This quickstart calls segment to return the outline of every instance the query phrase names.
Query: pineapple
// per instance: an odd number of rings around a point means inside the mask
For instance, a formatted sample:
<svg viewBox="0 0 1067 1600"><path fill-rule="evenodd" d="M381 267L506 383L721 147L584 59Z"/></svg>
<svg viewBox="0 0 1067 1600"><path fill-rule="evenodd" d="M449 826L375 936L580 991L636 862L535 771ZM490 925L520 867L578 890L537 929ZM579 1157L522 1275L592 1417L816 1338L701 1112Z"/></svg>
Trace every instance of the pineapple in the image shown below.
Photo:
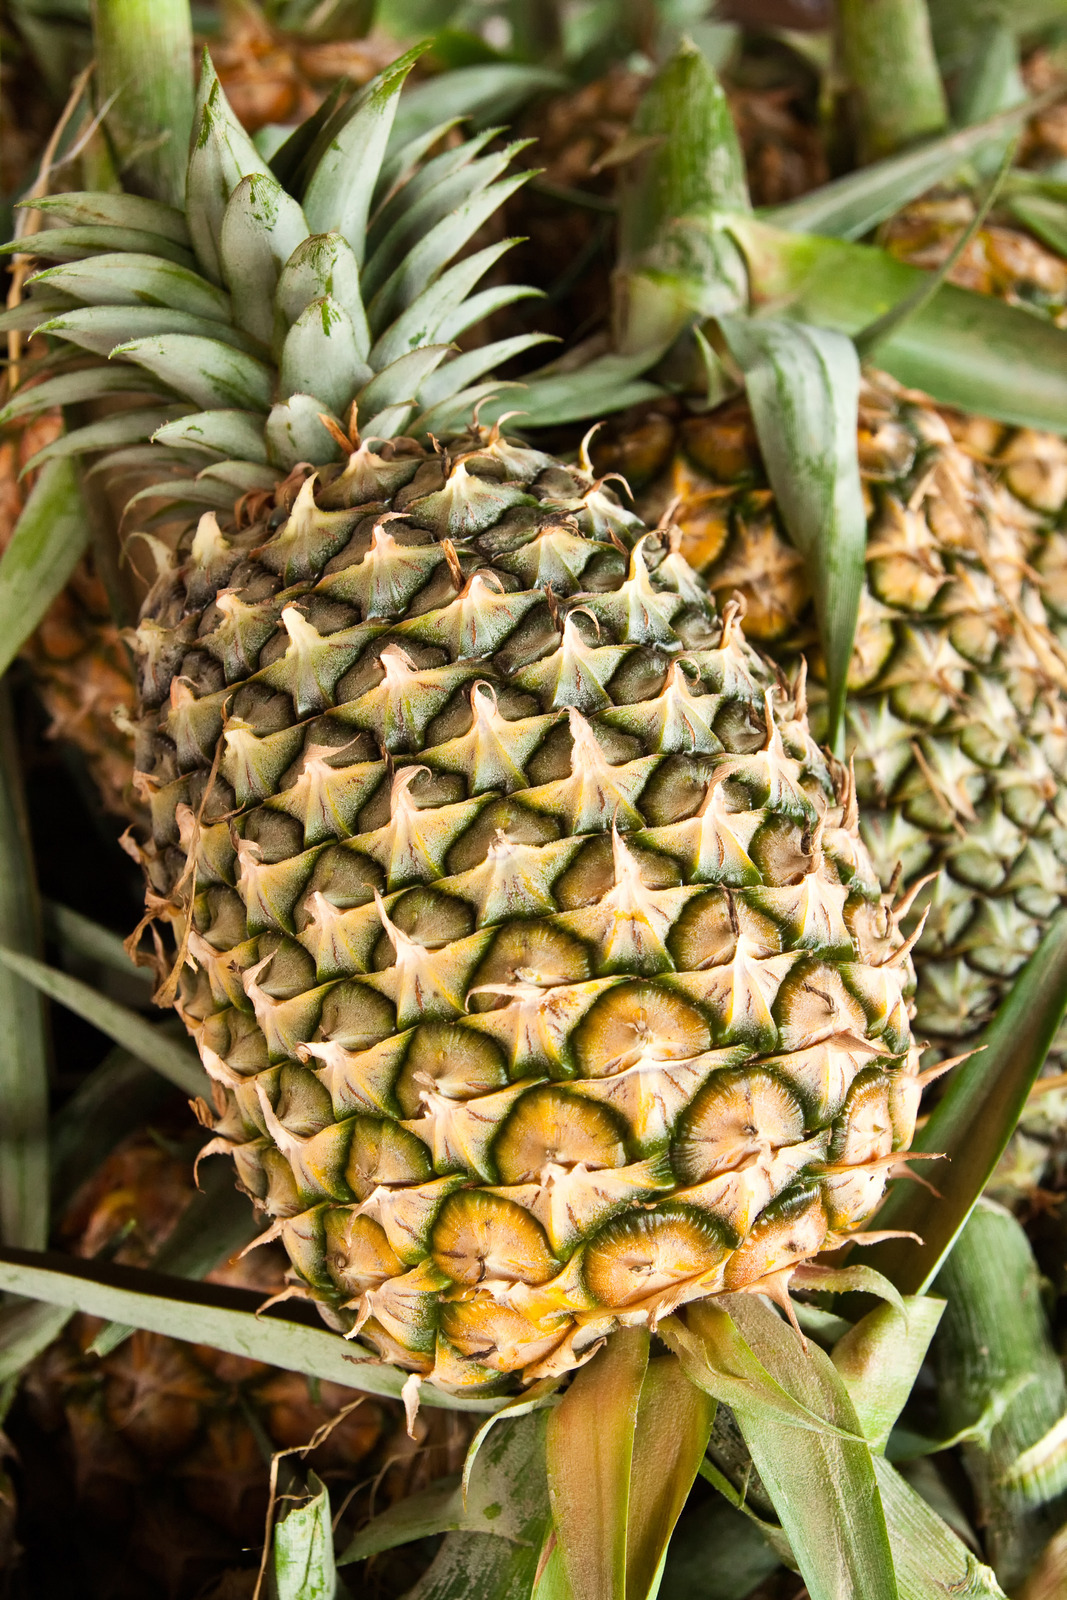
<svg viewBox="0 0 1067 1600"><path fill-rule="evenodd" d="M1067 740L1062 536L1054 523L1067 497L1067 449L1061 440L939 412L931 403L872 372L861 395L859 446L870 511L866 584L855 645L846 718L864 837L880 878L929 912L917 948L916 1034L945 1056L972 1045L1067 894L1067 795L1063 787ZM597 454L598 470L626 472L644 512L655 517L672 501L683 553L719 598L740 594L749 635L784 662L806 651L816 679L820 668L804 562L787 537L764 478L750 413L743 399L707 413L685 417L662 408L618 423ZM1057 1110L1050 1095L1038 1114L1045 1120Z"/></svg>
<svg viewBox="0 0 1067 1600"><path fill-rule="evenodd" d="M154 832L143 850L152 916L170 924L179 953L159 996L180 1010L215 1086L199 1113L289 1253L295 1283L335 1329L411 1375L451 1391L499 1393L572 1370L620 1325L654 1322L694 1299L741 1289L784 1296L792 1270L866 1221L910 1141L921 1085L908 1019L910 952L860 839L849 775L828 766L807 728L802 677L788 683L745 644L736 605L717 615L668 529L646 526L596 478L468 418L501 347L454 356L447 343L487 307L471 290L500 248L448 263L516 182L477 140L434 153L432 130L401 152L387 146L388 121L407 61L280 156L303 201L284 192L235 123L210 64L202 74L184 215L124 196L124 216L142 218L137 250L113 254L42 271L33 292L68 297L47 322L52 336L113 357L102 373L149 372L161 394L142 425L184 462L157 494L210 505L150 593L134 639L140 666L139 774ZM179 276L142 251L145 229L198 261ZM106 195L53 200L67 218L116 203Z"/></svg>

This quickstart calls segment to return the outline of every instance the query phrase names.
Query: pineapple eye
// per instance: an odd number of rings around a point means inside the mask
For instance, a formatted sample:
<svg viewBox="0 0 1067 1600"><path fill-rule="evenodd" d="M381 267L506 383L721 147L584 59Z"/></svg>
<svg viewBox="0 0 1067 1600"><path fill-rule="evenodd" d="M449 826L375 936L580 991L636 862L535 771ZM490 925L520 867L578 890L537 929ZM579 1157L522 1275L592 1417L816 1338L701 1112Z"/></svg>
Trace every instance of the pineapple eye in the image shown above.
<svg viewBox="0 0 1067 1600"><path fill-rule="evenodd" d="M384 1229L369 1216L355 1214L354 1208L335 1207L328 1210L325 1217L326 1261L328 1269L337 1286L352 1296L358 1295L392 1277L403 1273L405 1267L390 1246Z"/></svg>
<svg viewBox="0 0 1067 1600"><path fill-rule="evenodd" d="M607 1224L590 1242L584 1255L584 1275L587 1286L599 1304L615 1307L629 1306L709 1273L717 1273L730 1254L729 1246L711 1217L680 1206L666 1206L655 1212L630 1214Z"/></svg>
<svg viewBox="0 0 1067 1600"><path fill-rule="evenodd" d="M718 1071L695 1098L672 1150L672 1164L685 1184L699 1184L719 1172L738 1169L787 1145L798 1143L804 1135L804 1116L799 1102L777 1078L765 1071Z"/></svg>
<svg viewBox="0 0 1067 1600"><path fill-rule="evenodd" d="M353 1119L353 1134L345 1176L351 1190L360 1200L365 1200L379 1185L403 1185L422 1182L434 1176L429 1150L416 1136L388 1119L357 1117Z"/></svg>
<svg viewBox="0 0 1067 1600"><path fill-rule="evenodd" d="M568 933L536 921L529 923L513 923L502 929L475 975L472 988L493 984L533 983L543 987L584 981L590 977L589 957L585 947Z"/></svg>
<svg viewBox="0 0 1067 1600"><path fill-rule="evenodd" d="M642 1059L667 1061L691 1058L710 1048L711 1039L707 1023L696 1008L672 992L651 985L631 983L611 989L591 1009L575 1033L575 1048L579 1071L586 1077L606 1077L622 1071Z"/></svg>
<svg viewBox="0 0 1067 1600"><path fill-rule="evenodd" d="M615 1168L626 1162L625 1144L613 1115L606 1109L588 1100L579 1100L552 1086L530 1090L521 1098L496 1141L493 1152L502 1181L507 1184L538 1182L545 1167L550 1164L573 1168L580 1163L590 1169Z"/></svg>
<svg viewBox="0 0 1067 1600"><path fill-rule="evenodd" d="M465 1190L446 1198L431 1234L431 1252L434 1263L455 1282L473 1285L492 1280L531 1284L545 1283L558 1269L544 1233L532 1215L514 1202L481 1190Z"/></svg>
<svg viewBox="0 0 1067 1600"><path fill-rule="evenodd" d="M465 1100L505 1087L508 1080L501 1052L491 1040L467 1030L444 1024L422 1024L416 1030L395 1087L395 1094L405 1116L413 1119L422 1111L424 1090L430 1089L451 1099Z"/></svg>

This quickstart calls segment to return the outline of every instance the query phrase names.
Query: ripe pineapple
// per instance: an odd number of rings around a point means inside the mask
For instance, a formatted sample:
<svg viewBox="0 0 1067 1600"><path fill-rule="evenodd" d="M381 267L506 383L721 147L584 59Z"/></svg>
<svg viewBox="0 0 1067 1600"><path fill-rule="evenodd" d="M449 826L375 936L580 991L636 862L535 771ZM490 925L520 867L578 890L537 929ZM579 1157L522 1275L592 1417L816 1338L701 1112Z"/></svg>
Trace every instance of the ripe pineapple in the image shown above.
<svg viewBox="0 0 1067 1600"><path fill-rule="evenodd" d="M881 880L909 895L933 872L938 880L917 902L930 910L917 950L916 1035L947 1056L971 1045L1067 895L1067 810L1063 562L1063 538L1054 523L1067 497L1067 447L1058 439L940 413L928 401L870 373L861 397L859 450L870 509L867 570L845 716L865 840ZM816 679L820 669L804 563L788 539L765 481L748 405L741 399L703 415L671 415L663 408L619 425L600 447L598 467L627 473L642 509L653 517L675 499L682 551L718 597L743 595L749 635L784 662L806 650ZM1046 1121L1057 1112L1052 1097L1034 1113Z"/></svg>
<svg viewBox="0 0 1067 1600"><path fill-rule="evenodd" d="M485 295L468 296L498 248L448 263L515 182L479 145L389 151L384 129L407 63L397 64L293 158L304 209L275 182L233 119L209 65L202 76L185 215L137 202L141 225L197 257L162 310L145 301L176 281L137 249L40 273L34 291L81 299L49 320L52 334L98 352L138 324L113 361L150 372L166 400L143 423L187 463L159 494L237 499L233 513L204 512L175 569L161 572L137 631L143 709L137 747L154 833L144 852L153 915L172 924L179 955L162 993L180 1009L214 1081L214 1107L200 1110L289 1253L296 1281L334 1327L410 1373L452 1390L502 1390L572 1369L620 1324L649 1323L696 1298L749 1287L781 1295L792 1269L868 1218L910 1139L921 1085L908 1025L909 951L859 838L848 775L830 770L808 732L801 687L783 681L746 646L733 605L719 617L666 531L645 526L593 477L476 423L447 442L487 384L471 384L512 346L450 357L447 341L485 310ZM69 217L110 202L71 195L54 203Z"/></svg>

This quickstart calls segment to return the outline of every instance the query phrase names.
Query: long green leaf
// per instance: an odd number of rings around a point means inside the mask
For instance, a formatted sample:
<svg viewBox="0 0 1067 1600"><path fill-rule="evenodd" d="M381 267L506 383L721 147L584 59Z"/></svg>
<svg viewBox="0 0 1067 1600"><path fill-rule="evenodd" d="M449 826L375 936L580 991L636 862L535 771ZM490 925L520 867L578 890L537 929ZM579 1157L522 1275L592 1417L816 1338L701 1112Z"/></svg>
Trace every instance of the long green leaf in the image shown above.
<svg viewBox="0 0 1067 1600"><path fill-rule="evenodd" d="M121 938L115 933L77 912L56 902L45 900L44 907L46 928L50 936L55 938L63 951L96 962L126 977L151 986L152 976L148 969L136 966L131 959Z"/></svg>
<svg viewBox="0 0 1067 1600"><path fill-rule="evenodd" d="M731 1295L689 1308L686 1317L690 1338L682 1342L672 1320L660 1330L679 1355L689 1379L730 1404L756 1467L784 1529L813 1600L898 1600L893 1562L870 1449L859 1435L859 1422L845 1386L829 1358L813 1343L805 1348L793 1330L768 1305L752 1296ZM735 1322L738 1338L773 1383L792 1399L798 1411L824 1419L822 1428L798 1428L784 1413L777 1393L748 1381L740 1398L736 1377L724 1370L719 1355L721 1320L726 1314Z"/></svg>
<svg viewBox="0 0 1067 1600"><path fill-rule="evenodd" d="M63 588L88 545L89 529L75 466L70 460L56 460L45 465L21 512L10 541L0 561L0 672L4 672Z"/></svg>
<svg viewBox="0 0 1067 1600"><path fill-rule="evenodd" d="M1033 102L1002 111L980 123L950 133L835 179L788 203L761 211L759 219L775 227L803 234L815 234L851 240L859 238L957 170L964 162L1032 115L1035 107Z"/></svg>
<svg viewBox="0 0 1067 1600"><path fill-rule="evenodd" d="M274 374L266 364L213 338L179 333L164 333L130 341L117 347L111 354L121 355L142 366L180 394L187 396L199 409L230 408L266 411L272 402Z"/></svg>
<svg viewBox="0 0 1067 1600"><path fill-rule="evenodd" d="M243 1290L191 1283L141 1269L89 1263L46 1252L0 1249L0 1290L196 1343L375 1394L399 1397L406 1375L381 1364L334 1332L291 1322L268 1311L258 1316L255 1309L260 1297ZM422 1403L454 1409L485 1413L499 1408L504 1401L448 1394L425 1385Z"/></svg>
<svg viewBox="0 0 1067 1600"><path fill-rule="evenodd" d="M643 1329L623 1329L611 1337L605 1347L579 1370L559 1405L550 1413L545 1434L549 1495L563 1565L575 1600L620 1600L627 1592L627 1539L632 1451L641 1391L648 1364L649 1334Z"/></svg>
<svg viewBox="0 0 1067 1600"><path fill-rule="evenodd" d="M645 352L627 356L611 354L595 358L577 371L560 374L546 368L544 377L535 372L526 381L526 390L507 396L497 407L485 406L479 414L483 421L493 420L505 411L521 411L524 426L541 427L588 419L591 414L602 415L662 396L663 389L639 376L651 366L657 352Z"/></svg>
<svg viewBox="0 0 1067 1600"><path fill-rule="evenodd" d="M190 1049L131 1010L99 993L88 985L33 958L7 947L0 947L0 965L97 1028L189 1095L210 1095L210 1081Z"/></svg>
<svg viewBox="0 0 1067 1600"><path fill-rule="evenodd" d="M355 103L351 114L319 155L303 197L303 207L311 232L318 234L338 230L350 244L359 262L363 260L370 204L395 117L398 97L409 72L428 46L422 43L395 61L371 83Z"/></svg>
<svg viewBox="0 0 1067 1600"><path fill-rule="evenodd" d="M188 246L189 234L184 212L176 206L133 194L89 191L75 191L19 202L58 220L77 225L97 225L118 227L159 234L180 245Z"/></svg>
<svg viewBox="0 0 1067 1600"><path fill-rule="evenodd" d="M269 170L232 111L206 49L201 59L201 70L194 115L193 145L189 155L185 192L187 220L195 252L204 273L216 284L223 281L219 242L223 215L234 190L243 178Z"/></svg>
<svg viewBox="0 0 1067 1600"><path fill-rule="evenodd" d="M1059 914L982 1037L981 1047L954 1071L947 1090L915 1137L913 1149L944 1153L948 1159L936 1167L937 1196L916 1184L897 1186L878 1213L878 1227L916 1232L924 1243L893 1239L875 1246L864 1256L906 1293L923 1293L934 1279L1004 1151L1067 1007L1067 914Z"/></svg>
<svg viewBox="0 0 1067 1600"><path fill-rule="evenodd" d="M828 697L828 743L842 756L844 701L865 570L866 522L857 451L859 364L852 342L837 333L793 323L725 317L718 319L730 352L742 368L765 467L788 531L803 556L813 591L826 666Z"/></svg>
<svg viewBox="0 0 1067 1600"><path fill-rule="evenodd" d="M273 1543L272 1572L277 1600L334 1600L337 1584L329 1494L321 1481L311 1472L308 1481L313 1495L306 1503L292 1508L276 1523Z"/></svg>
<svg viewBox="0 0 1067 1600"><path fill-rule="evenodd" d="M103 393L159 393L159 388L150 375L122 367L99 369L94 367L61 373L38 384L21 387L0 412L0 428L15 419L39 413L52 408L94 399Z"/></svg>
<svg viewBox="0 0 1067 1600"><path fill-rule="evenodd" d="M0 1015L4 1023L0 1037L0 1239L6 1244L29 1248L41 1248L47 1239L49 1206L48 1161L48 1057L44 1014L39 995L16 974L6 969L0 976ZM0 938L25 953L36 949L40 939L39 906L12 709L6 683L0 686Z"/></svg>
<svg viewBox="0 0 1067 1600"><path fill-rule="evenodd" d="M409 91L404 97L394 121L388 151L390 156L419 136L442 123L458 119L470 119L475 126L485 126L508 120L512 112L538 91L567 88L567 80L561 73L544 67L506 62L460 68L433 78Z"/></svg>
<svg viewBox="0 0 1067 1600"><path fill-rule="evenodd" d="M214 322L229 323L231 315L229 296L195 272L171 262L141 253L123 251L100 255L48 268L36 274L33 281L74 296L90 305L149 305L169 308Z"/></svg>
<svg viewBox="0 0 1067 1600"><path fill-rule="evenodd" d="M149 439L159 427L174 419L179 405L121 411L62 434L31 456L25 471L47 463L67 462L77 455L109 450Z"/></svg>
<svg viewBox="0 0 1067 1600"><path fill-rule="evenodd" d="M878 348L878 364L904 384L922 389L937 401L1016 425L1067 433L1067 332L1022 309L951 285L943 285L932 301ZM748 217L730 220L730 229L744 249L756 311L854 334L906 298L926 278L921 269L908 266L875 247L783 232Z"/></svg>

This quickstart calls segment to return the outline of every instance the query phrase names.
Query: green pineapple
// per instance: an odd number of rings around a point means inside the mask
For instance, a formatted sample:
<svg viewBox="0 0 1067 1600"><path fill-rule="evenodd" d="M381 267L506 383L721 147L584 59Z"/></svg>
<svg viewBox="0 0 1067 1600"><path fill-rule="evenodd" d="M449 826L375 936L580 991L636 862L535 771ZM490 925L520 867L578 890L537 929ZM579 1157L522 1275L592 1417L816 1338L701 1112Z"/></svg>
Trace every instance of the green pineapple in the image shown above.
<svg viewBox="0 0 1067 1600"><path fill-rule="evenodd" d="M571 1370L620 1325L652 1324L686 1302L741 1288L783 1297L792 1270L868 1218L911 1137L921 1084L909 1029L910 952L860 839L850 781L829 768L807 729L802 687L782 679L743 642L736 606L718 616L668 530L646 526L591 475L467 419L515 341L457 356L449 341L520 287L471 291L503 246L454 259L517 182L482 137L457 145L445 127L389 131L407 61L375 79L359 99L294 134L271 175L233 119L209 63L201 80L184 213L130 197L60 196L49 202L72 236L90 214L114 229L115 250L38 274L53 336L110 360L76 383L151 386L153 405L124 412L111 437L71 435L69 447L117 446L116 471L158 456L167 515L208 505L160 573L134 637L142 683L137 765L154 832L144 851L152 916L171 925L179 954L162 994L179 1008L214 1082L214 1106L199 1109L289 1253L296 1283L335 1328L412 1374L453 1391L500 1391Z"/></svg>

